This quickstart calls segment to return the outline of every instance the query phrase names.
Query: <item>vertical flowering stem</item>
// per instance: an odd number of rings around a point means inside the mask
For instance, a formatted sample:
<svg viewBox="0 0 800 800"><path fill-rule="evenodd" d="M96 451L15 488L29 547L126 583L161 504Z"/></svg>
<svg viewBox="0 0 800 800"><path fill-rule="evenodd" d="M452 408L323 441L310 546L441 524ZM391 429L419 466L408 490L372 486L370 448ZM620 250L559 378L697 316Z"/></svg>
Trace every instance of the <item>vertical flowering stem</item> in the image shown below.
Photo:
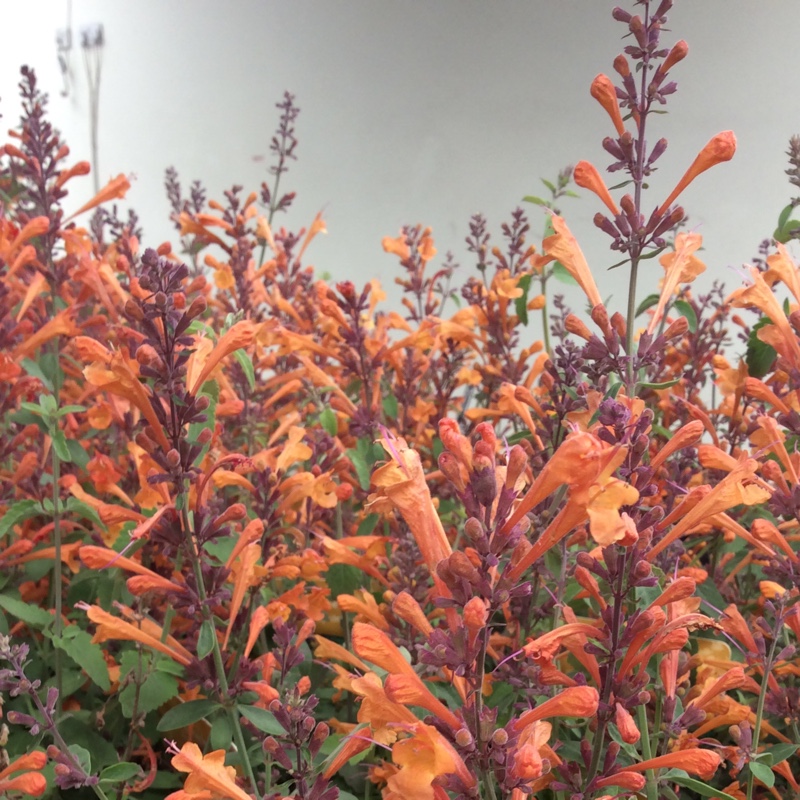
<svg viewBox="0 0 800 800"><path fill-rule="evenodd" d="M638 111L635 170L633 170L635 219L640 217L642 189L646 156L645 147L645 130L649 104L647 100L647 83L649 70L650 54L649 48L644 48L640 79L639 107ZM633 357L636 308L636 295L638 270L641 253L641 244L637 241L631 251L631 264L628 293L626 337L626 352L628 356L627 381L628 396L633 396L635 381ZM644 4L644 29L649 30L649 2Z"/></svg>
<svg viewBox="0 0 800 800"><path fill-rule="evenodd" d="M51 445L53 489L53 513L54 558L53 575L54 611L54 636L59 639L62 634L62 600L63 590L61 529L60 524L59 487L61 462L55 447ZM60 717L62 708L63 664L60 648L56 647L54 651L54 659L56 686L58 693L56 704L56 718Z"/></svg>
<svg viewBox="0 0 800 800"><path fill-rule="evenodd" d="M751 752L754 756L757 752L768 685L769 681L768 677L771 673L774 663L776 649L781 628L783 627L783 619L780 615L772 640L768 654L763 666L762 682L757 703L755 719L752 736ZM755 776L752 771L748 770L746 798L752 800Z"/></svg>
<svg viewBox="0 0 800 800"><path fill-rule="evenodd" d="M642 735L642 754L643 760L649 761L652 757L650 734L647 718L646 704L643 704L638 707L639 727ZM654 771L652 770L646 770L646 788L647 800L658 800L658 791Z"/></svg>

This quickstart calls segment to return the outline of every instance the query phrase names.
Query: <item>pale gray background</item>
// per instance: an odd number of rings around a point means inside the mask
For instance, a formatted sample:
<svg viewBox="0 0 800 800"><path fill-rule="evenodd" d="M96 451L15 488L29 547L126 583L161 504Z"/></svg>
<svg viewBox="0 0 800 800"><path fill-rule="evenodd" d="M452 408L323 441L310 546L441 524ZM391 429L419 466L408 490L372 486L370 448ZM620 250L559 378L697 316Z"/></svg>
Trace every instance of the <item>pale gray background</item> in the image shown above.
<svg viewBox="0 0 800 800"><path fill-rule="evenodd" d="M213 198L236 182L254 190L266 176L265 155L278 118L274 104L288 88L300 104L298 157L284 185L299 192L295 206L277 222L298 229L323 209L330 233L314 242L309 258L319 271L363 282L377 275L392 293L396 259L383 253L379 242L406 222L432 225L440 255L449 250L467 264L463 243L469 216L484 211L494 231L525 194L543 192L538 176L553 177L562 166L589 158L603 171L609 160L599 142L614 131L603 111L588 94L597 72L612 74L612 58L622 50L624 27L610 19L612 3L599 0L436 0L263 1L253 0L72 0L72 24L76 44L83 25L102 21L106 34L100 108L100 173L103 180L122 171L137 176L128 199L141 215L147 245L174 238L162 185L165 166L176 165L185 185L201 177ZM690 43L689 58L672 71L680 86L668 105L670 114L653 120L652 141L664 134L671 142L648 198L648 208L657 206L708 138L720 130L735 129L740 144L734 161L705 174L681 199L704 236L709 275L724 277L732 288L741 278L728 268L749 260L793 192L784 175L787 139L800 129L800 97L795 78L798 4L795 0L677 0L664 41L669 46L682 37ZM4 32L0 63L0 108L6 128L18 122L16 86L19 65L31 64L51 97L52 116L67 138L76 160L89 157L88 97L80 48L71 53L73 80L69 97L59 97L61 81L56 62L55 31L66 24L67 0L0 0ZM565 214L588 254L603 295L613 293L615 308L624 303L626 276L602 271L615 259L590 219L601 206L593 195L564 203ZM655 287L661 268L654 262L645 271L640 297ZM82 180L83 193L69 200L76 205L91 193L89 179ZM536 232L543 222L541 212L528 206Z"/></svg>

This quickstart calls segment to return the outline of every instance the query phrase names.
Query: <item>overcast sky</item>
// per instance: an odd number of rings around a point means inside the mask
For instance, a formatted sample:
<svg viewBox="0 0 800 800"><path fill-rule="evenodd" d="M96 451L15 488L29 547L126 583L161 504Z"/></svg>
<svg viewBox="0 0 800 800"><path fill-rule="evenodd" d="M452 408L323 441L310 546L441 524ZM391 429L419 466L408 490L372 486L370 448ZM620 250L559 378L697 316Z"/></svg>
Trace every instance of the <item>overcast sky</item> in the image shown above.
<svg viewBox="0 0 800 800"><path fill-rule="evenodd" d="M215 198L236 182L255 190L266 177L269 142L279 116L274 106L286 88L296 94L299 107L297 159L283 186L299 193L294 208L280 223L296 229L311 222L317 210L324 211L330 234L314 241L309 258L319 271L364 282L377 275L391 293L396 261L381 250L381 238L417 221L432 226L438 249L469 265L463 242L470 215L483 211L495 232L525 194L542 192L539 176L551 178L564 166L587 158L603 170L608 161L600 140L613 132L605 114L589 95L589 84L598 72L612 73L611 62L623 46L624 27L610 19L611 4L597 0L435 0L340 0L227 0L72 0L71 23L76 43L85 24L103 23L106 38L100 98L99 172L104 180L123 171L137 176L128 199L141 216L147 246L174 237L162 184L165 167L175 165L186 184L199 177ZM652 126L654 139L666 135L670 144L645 205L648 210L658 205L704 143L719 130L734 129L740 143L735 160L703 175L681 200L704 236L709 276L724 277L732 288L740 279L730 268L750 259L793 193L784 174L787 138L800 130L800 97L794 82L797 1L677 0L663 41L667 46L682 38L690 43L690 56L672 72L680 89ZM67 25L67 0L0 1L6 35L0 57L0 106L7 128L19 119L15 85L21 63L34 66L51 98L52 118L65 134L76 160L89 157L88 95L81 49L72 50L69 95L63 99L55 46L56 29ZM564 213L588 255L603 295L613 294L615 308L624 303L624 275L603 272L614 260L606 237L590 223L600 201L587 196L564 204ZM653 289L661 269L654 263L642 281L641 296ZM529 206L535 232L542 228L542 213ZM92 192L87 179L75 205Z"/></svg>

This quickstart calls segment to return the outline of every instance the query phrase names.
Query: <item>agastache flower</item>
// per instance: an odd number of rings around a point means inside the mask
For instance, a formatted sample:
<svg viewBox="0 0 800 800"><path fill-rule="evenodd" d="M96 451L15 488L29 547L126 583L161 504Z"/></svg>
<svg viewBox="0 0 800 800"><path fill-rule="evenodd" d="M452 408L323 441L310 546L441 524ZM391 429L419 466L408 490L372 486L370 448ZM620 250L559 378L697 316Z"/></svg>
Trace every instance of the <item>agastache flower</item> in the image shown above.
<svg viewBox="0 0 800 800"><path fill-rule="evenodd" d="M171 760L173 767L180 772L188 773L184 786L184 793L190 795L208 796L209 791L213 796L228 798L232 800L252 800L251 796L236 784L236 770L232 767L224 765L226 754L224 750L216 750L204 755L195 742L187 742Z"/></svg>
<svg viewBox="0 0 800 800"><path fill-rule="evenodd" d="M689 185L693 180L705 171L718 164L730 160L736 151L736 138L733 131L724 131L713 137L700 152L667 198L658 209L657 216L662 216L676 199Z"/></svg>
<svg viewBox="0 0 800 800"><path fill-rule="evenodd" d="M605 183L596 168L589 161L580 161L575 167L573 175L576 184L582 188L586 188L596 194L614 216L619 215L619 209L613 200Z"/></svg>
<svg viewBox="0 0 800 800"><path fill-rule="evenodd" d="M597 100L604 109L611 119L619 136L621 136L625 133L625 129L620 110L615 87L609 77L603 74L598 74L592 82L590 91L593 98Z"/></svg>
<svg viewBox="0 0 800 800"><path fill-rule="evenodd" d="M41 751L34 751L17 758L0 771L0 793L4 796L11 796L17 792L34 797L41 797L47 789L47 780L41 772L47 762L47 755ZM14 773L22 773L15 776Z"/></svg>
<svg viewBox="0 0 800 800"><path fill-rule="evenodd" d="M592 307L602 305L602 300L600 294L583 253L575 238L562 218L552 213L551 222L555 233L543 240L543 248L548 260L556 260L561 263L578 283L586 295Z"/></svg>

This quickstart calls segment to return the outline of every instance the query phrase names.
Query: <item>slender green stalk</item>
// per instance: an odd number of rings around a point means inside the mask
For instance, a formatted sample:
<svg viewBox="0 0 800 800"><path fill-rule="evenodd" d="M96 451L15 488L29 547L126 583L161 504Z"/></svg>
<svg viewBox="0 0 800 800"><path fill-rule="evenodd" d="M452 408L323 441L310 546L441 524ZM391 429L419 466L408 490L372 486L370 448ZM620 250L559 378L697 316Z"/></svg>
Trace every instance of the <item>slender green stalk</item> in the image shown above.
<svg viewBox="0 0 800 800"><path fill-rule="evenodd" d="M648 726L646 705L643 704L638 707L639 727L641 733L642 751L643 760L647 761L651 759L652 755L649 726ZM658 800L658 791L655 773L653 770L646 770L646 790L647 800Z"/></svg>
<svg viewBox="0 0 800 800"><path fill-rule="evenodd" d="M60 508L59 487L61 462L55 448L51 445L53 488L53 524L54 550L53 582L54 602L54 636L59 639L62 635L62 606L63 586L62 543L60 521ZM63 703L62 693L63 683L63 662L61 649L57 646L54 650L54 659L56 686L58 693L56 704L56 717L60 719Z"/></svg>
<svg viewBox="0 0 800 800"><path fill-rule="evenodd" d="M778 642L778 636L774 635L767 658L764 664L761 686L758 699L752 737L751 752L756 755L758 747L765 703L769 679L768 678L774 663L775 653ZM747 800L752 800L754 785L754 776L752 772L748 770L747 787L746 796Z"/></svg>
<svg viewBox="0 0 800 800"><path fill-rule="evenodd" d="M218 638L214 635L212 652L216 675L219 685L221 702L227 712L243 768L257 800L261 800L253 768L249 756L243 732L235 706L230 703L228 682ZM187 506L188 498L185 491L185 487L181 487L182 500L181 507L182 520L191 562L201 606L201 611L205 620L213 623L213 614L208 604L205 589L199 555L191 532L191 528Z"/></svg>

